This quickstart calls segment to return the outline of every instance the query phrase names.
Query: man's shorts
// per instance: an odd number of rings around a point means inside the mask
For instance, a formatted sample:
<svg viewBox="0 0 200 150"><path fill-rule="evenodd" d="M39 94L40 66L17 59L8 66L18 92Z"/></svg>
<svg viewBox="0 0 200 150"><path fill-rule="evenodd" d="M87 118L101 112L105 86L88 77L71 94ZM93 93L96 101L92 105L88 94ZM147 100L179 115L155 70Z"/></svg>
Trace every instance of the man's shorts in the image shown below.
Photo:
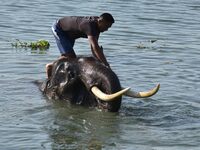
<svg viewBox="0 0 200 150"><path fill-rule="evenodd" d="M62 30L58 23L58 21L55 21L57 22L53 24L52 29L53 34L56 40L57 45L61 54L75 53L74 52L73 48L75 40L72 39L68 36L66 32Z"/></svg>

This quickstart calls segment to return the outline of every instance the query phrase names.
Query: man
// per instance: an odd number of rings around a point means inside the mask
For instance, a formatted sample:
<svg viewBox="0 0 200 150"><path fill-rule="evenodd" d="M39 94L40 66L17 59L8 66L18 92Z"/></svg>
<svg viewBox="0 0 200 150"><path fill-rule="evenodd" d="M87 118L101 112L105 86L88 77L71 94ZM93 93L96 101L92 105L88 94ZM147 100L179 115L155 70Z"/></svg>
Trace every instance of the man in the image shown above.
<svg viewBox="0 0 200 150"><path fill-rule="evenodd" d="M107 66L109 67L109 65L103 52L103 48L99 46L98 41L99 36L101 32L107 31L112 25L114 23L114 19L111 14L107 13L104 13L99 16L101 17L94 16L86 17L70 16L64 17L60 19L52 26L52 30L58 47L60 51L61 55L60 59L64 58L62 57L66 57L75 58L76 56L73 47L76 39L81 38L88 38L92 53L96 58ZM47 77L50 78L51 76L52 67L52 63L46 65Z"/></svg>

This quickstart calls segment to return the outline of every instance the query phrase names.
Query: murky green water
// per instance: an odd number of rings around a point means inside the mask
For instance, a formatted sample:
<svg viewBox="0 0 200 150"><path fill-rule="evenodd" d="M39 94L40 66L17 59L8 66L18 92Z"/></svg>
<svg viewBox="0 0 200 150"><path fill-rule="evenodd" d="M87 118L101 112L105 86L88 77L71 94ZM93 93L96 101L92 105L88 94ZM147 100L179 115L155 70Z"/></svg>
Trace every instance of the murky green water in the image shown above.
<svg viewBox="0 0 200 150"><path fill-rule="evenodd" d="M200 9L200 2L197 0L188 1L184 0L165 1L157 0L152 2L145 0L139 1L105 0L83 1L79 0L69 1L62 0L58 1L36 0L32 1L18 0L10 0L12 1L1 0L0 11L0 89L0 145L1 149L17 150L22 149L86 149L125 150L129 149L146 150L198 150L200 146L200 102L199 98L200 86L200 50L200 46L199 42L200 38L200 19L199 15ZM135 91L148 90L158 83L161 83L161 88L157 95L147 99L134 99L123 97L123 103L119 113L107 113L75 106L68 106L67 104L53 103L45 98L33 83L36 80L45 78L45 64L54 60L60 55L55 44L50 28L55 19L67 15L99 15L104 12L111 12L115 18L116 22L111 29L100 37L100 44L104 46L104 51L113 69L118 75L123 86L131 86ZM25 49L13 49L8 41L12 41L18 39L25 41L34 41L40 39L45 39L50 41L51 46L48 51L44 51ZM76 42L75 49L78 54L91 54L88 43L86 39L81 39ZM152 44L149 40L158 40Z"/></svg>

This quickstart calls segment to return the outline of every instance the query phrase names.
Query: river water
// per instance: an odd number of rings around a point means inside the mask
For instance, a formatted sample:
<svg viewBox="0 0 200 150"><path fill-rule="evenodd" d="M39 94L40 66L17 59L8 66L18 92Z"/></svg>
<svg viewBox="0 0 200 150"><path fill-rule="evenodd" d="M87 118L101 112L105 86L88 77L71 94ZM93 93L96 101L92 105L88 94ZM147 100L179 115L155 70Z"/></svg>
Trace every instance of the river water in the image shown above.
<svg viewBox="0 0 200 150"><path fill-rule="evenodd" d="M34 149L78 149L131 150L135 149L140 150L200 150L200 66L200 50L200 1L196 0L157 0L153 1L143 0L133 0L129 1L115 0L99 0L88 1L76 0L72 1L62 0L35 0L31 1L23 0L1 0L0 11L0 88L0 149L5 150ZM64 103L53 103L44 97L33 82L37 80L45 79L45 73L44 68L46 64L58 58L59 53L50 29L53 22L60 17L67 15L99 15L104 12L110 12L114 17L116 21L109 30L101 35L99 42L104 48L104 52L112 68L120 78L121 84L125 87L129 86L136 91L141 91L148 90L160 83L161 87L158 93L154 97L143 99L136 99L123 97L122 107L118 113L108 113L76 106L70 106ZM44 39L49 41L51 45L47 51L33 50L20 48L13 48L10 43L16 39L23 41L35 41L40 39ZM76 54L91 54L87 39L79 39L75 45Z"/></svg>

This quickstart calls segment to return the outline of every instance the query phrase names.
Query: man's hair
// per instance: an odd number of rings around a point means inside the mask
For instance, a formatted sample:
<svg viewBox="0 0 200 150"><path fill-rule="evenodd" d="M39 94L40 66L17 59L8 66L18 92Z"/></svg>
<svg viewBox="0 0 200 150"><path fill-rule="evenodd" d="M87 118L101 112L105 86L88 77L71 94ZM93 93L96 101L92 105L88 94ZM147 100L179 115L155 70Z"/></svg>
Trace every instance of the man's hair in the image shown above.
<svg viewBox="0 0 200 150"><path fill-rule="evenodd" d="M100 15L100 18L108 22L112 23L116 22L115 21L113 17L110 13L104 13Z"/></svg>

